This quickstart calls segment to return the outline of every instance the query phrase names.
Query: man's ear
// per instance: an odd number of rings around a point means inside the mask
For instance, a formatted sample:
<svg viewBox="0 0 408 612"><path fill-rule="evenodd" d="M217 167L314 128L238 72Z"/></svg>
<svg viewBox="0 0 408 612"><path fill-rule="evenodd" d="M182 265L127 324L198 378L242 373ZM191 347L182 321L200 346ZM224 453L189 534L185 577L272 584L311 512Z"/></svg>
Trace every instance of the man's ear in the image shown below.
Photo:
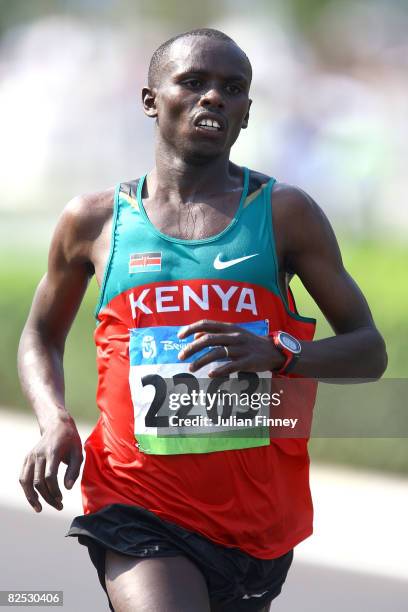
<svg viewBox="0 0 408 612"><path fill-rule="evenodd" d="M248 125L249 119L249 113L252 102L252 101L250 98L248 102L248 107L247 112L244 118L242 126L242 129L246 129Z"/></svg>
<svg viewBox="0 0 408 612"><path fill-rule="evenodd" d="M144 87L142 90L142 102L144 111L146 115L153 118L157 117L156 100L156 93L157 93L155 88Z"/></svg>

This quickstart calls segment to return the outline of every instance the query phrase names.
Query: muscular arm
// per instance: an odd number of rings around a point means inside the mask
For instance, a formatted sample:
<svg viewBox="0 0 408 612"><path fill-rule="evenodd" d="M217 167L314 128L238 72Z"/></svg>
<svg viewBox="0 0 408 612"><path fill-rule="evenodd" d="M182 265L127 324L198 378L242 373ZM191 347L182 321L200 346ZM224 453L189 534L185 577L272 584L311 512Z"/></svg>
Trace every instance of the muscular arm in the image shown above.
<svg viewBox="0 0 408 612"><path fill-rule="evenodd" d="M332 229L324 213L310 197L298 189L284 186L277 190L274 200L276 223L279 229L280 243L279 248L285 271L289 273L296 273L325 316L336 335L327 339L302 343L302 356L292 372L305 376L323 378L379 378L386 368L387 360L384 341L375 326L368 304L359 287L344 268L338 244Z"/></svg>
<svg viewBox="0 0 408 612"><path fill-rule="evenodd" d="M90 277L90 269L86 262L77 261L69 252L68 237L75 222L70 212L65 211L56 230L50 249L48 271L41 281L36 291L28 319L24 328L19 347L18 362L20 379L23 389L35 412L42 433L50 422L60 419L66 419L68 415L64 403L64 384L62 362L66 337L82 300Z"/></svg>
<svg viewBox="0 0 408 612"><path fill-rule="evenodd" d="M275 230L279 272L279 281L283 294L286 290L286 277L297 274L329 322L336 336L312 342L302 341L302 355L292 371L305 377L325 379L347 379L359 382L363 380L380 378L386 368L387 358L384 342L375 325L368 305L361 291L344 268L336 239L327 218L311 198L298 189L279 184L273 191L273 219ZM209 373L210 377L230 374L237 371L256 371L277 370L283 366L284 358L269 338L262 338L229 323L203 320L186 326L179 334L180 339L195 334L194 340L178 354L180 359L185 359L207 347L217 347L189 365L192 372L215 360L225 358L225 347L227 347L230 361Z"/></svg>
<svg viewBox="0 0 408 612"><path fill-rule="evenodd" d="M51 505L58 509L62 508L62 498L57 479L58 468L61 461L68 465L64 480L66 488L71 488L78 476L82 459L82 446L75 424L65 405L64 396L63 356L66 338L94 270L94 245L103 223L98 206L99 200L91 197L85 198L76 198L64 210L54 234L49 253L48 270L37 288L29 316L22 334L18 354L18 366L21 385L35 412L40 427L41 439L26 457L20 478L20 482L29 502L37 512L42 511L37 492Z"/></svg>

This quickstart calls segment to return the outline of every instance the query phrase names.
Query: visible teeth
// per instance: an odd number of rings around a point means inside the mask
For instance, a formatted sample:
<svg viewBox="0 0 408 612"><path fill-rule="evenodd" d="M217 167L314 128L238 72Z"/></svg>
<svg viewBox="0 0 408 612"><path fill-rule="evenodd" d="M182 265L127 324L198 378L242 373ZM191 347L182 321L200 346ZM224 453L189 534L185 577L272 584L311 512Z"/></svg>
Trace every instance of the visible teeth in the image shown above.
<svg viewBox="0 0 408 612"><path fill-rule="evenodd" d="M221 129L221 127L218 121L209 119L204 119L200 121L198 125L202 127L204 127L216 129Z"/></svg>

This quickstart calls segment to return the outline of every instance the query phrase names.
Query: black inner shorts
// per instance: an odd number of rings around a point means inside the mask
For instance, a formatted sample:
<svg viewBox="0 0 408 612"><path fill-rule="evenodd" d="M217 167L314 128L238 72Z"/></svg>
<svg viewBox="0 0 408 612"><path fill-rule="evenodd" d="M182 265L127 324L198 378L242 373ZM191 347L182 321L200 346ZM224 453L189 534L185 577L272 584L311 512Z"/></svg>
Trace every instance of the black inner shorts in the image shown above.
<svg viewBox="0 0 408 612"><path fill-rule="evenodd" d="M142 558L175 556L184 555L194 563L202 573L206 581L211 601L225 607L225 612L257 612L279 595L293 559L293 549L275 559L266 560L253 557L237 548L224 547L213 542L201 535L185 529L180 526L162 519L153 513L140 507L121 504L112 504L94 513L76 517L73 521L67 536L78 537L78 541L87 547L91 559L98 573L99 580L107 595L105 580L105 553L107 548L122 554ZM108 597L110 610L115 611Z"/></svg>

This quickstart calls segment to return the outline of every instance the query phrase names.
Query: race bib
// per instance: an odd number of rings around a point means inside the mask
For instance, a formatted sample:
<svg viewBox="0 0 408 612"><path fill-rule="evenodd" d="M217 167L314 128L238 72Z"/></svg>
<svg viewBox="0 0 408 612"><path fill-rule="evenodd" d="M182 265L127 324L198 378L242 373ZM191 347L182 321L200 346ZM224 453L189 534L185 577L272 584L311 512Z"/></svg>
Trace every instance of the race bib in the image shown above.
<svg viewBox="0 0 408 612"><path fill-rule="evenodd" d="M191 338L180 340L177 335L180 326L160 326L130 329L130 369L129 380L134 410L135 436L139 450L145 453L167 455L189 453L205 453L262 446L270 444L269 427L264 423L269 416L271 384L271 372L237 372L226 377L208 378L208 372L228 360L213 362L192 373L188 369L190 363L212 349L206 349L182 361L177 358L178 353L190 342ZM267 320L239 324L243 328L258 335L266 336L268 332Z"/></svg>

